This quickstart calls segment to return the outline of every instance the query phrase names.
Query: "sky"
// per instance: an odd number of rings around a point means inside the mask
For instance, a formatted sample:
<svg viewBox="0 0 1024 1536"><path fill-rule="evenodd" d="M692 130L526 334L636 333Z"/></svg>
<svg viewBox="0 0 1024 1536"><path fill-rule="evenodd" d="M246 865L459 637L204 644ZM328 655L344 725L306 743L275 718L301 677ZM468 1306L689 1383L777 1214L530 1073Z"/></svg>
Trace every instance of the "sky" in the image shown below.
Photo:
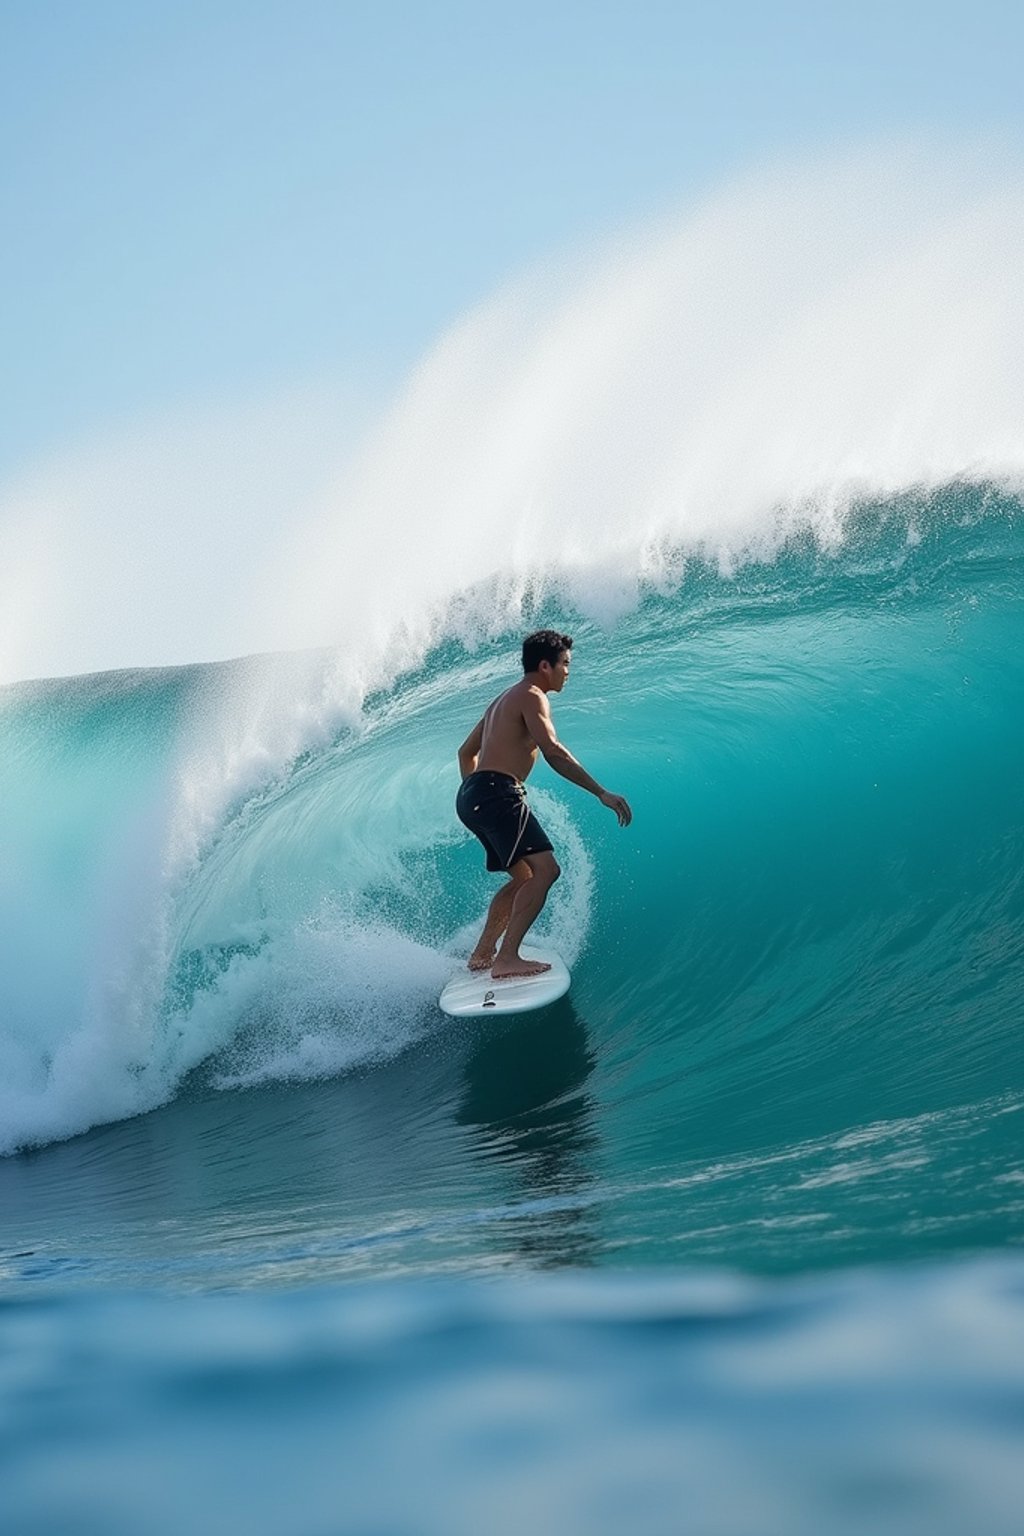
<svg viewBox="0 0 1024 1536"><path fill-rule="evenodd" d="M272 525L318 495L379 402L444 330L519 272L700 196L729 177L786 156L909 133L1020 144L1024 128L1018 66L1024 44L1024 8L1013 3L874 0L824 5L820 0L518 4L212 0L161 3L4 0L0 10L0 370L0 681L27 674L231 654L235 635L208 622L200 638L117 625L71 614L80 529L90 529L82 580L115 563L142 593L175 567L166 519L208 530L211 565L225 557L248 507L248 547L257 551ZM195 597L210 613L219 599L212 574Z"/></svg>

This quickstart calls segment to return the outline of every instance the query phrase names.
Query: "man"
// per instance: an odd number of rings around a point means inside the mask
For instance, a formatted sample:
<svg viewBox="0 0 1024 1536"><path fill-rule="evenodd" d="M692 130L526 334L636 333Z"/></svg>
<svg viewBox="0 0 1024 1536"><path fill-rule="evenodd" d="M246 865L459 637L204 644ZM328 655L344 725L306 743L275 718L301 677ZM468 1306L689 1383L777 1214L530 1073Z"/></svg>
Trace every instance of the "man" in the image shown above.
<svg viewBox="0 0 1024 1536"><path fill-rule="evenodd" d="M621 826L628 826L633 815L625 799L602 788L557 739L547 695L561 692L569 676L572 638L550 630L540 630L525 638L522 649L523 679L501 694L490 706L457 753L462 780L456 804L457 816L484 844L487 870L508 873L510 880L491 901L483 933L468 962L472 971L490 970L495 979L534 975L550 969L550 965L521 958L519 950L525 935L541 911L549 890L561 873L549 840L527 804L524 784L540 752L557 773L590 792L615 813Z"/></svg>

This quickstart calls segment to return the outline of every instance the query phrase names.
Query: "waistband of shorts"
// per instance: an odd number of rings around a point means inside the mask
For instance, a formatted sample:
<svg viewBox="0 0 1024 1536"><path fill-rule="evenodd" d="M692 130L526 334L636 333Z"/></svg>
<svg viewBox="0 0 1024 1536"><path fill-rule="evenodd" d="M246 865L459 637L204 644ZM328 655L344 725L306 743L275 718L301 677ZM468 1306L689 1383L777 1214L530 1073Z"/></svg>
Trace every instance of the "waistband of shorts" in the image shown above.
<svg viewBox="0 0 1024 1536"><path fill-rule="evenodd" d="M466 776L462 783L463 787L473 784L478 784L483 781L497 781L501 787L518 791L524 791L525 787L522 782L512 775L495 770L478 770Z"/></svg>

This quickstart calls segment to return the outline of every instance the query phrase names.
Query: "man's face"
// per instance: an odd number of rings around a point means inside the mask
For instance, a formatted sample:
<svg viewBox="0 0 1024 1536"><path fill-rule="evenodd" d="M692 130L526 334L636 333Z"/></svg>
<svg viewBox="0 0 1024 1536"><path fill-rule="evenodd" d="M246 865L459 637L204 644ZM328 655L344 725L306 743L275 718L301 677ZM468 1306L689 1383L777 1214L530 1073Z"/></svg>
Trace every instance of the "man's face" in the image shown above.
<svg viewBox="0 0 1024 1536"><path fill-rule="evenodd" d="M568 679L570 667L571 657L569 651L563 651L556 662L551 665L551 691L560 692Z"/></svg>

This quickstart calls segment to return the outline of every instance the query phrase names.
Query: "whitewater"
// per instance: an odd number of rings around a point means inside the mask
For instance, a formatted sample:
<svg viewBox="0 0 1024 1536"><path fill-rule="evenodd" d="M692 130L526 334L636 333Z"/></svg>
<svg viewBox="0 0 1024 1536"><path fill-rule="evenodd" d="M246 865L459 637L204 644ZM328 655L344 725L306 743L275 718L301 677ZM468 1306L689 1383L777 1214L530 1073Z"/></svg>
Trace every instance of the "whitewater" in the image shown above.
<svg viewBox="0 0 1024 1536"><path fill-rule="evenodd" d="M369 1311L378 1384L395 1364L387 1339L417 1341L385 1410L348 1443L358 1509L362 1455L384 1457L400 1399L416 1435L432 1424L431 1389L497 1391L515 1344L583 1414L590 1399L570 1341L605 1371L586 1448L563 1423L545 1432L583 1467L594 1505L578 1529L615 1530L600 1471L606 1448L648 1428L722 1467L743 1452L753 1407L812 1420L823 1482L800 1484L799 1459L748 1466L753 1529L876 1529L1010 1531L1022 1486L1009 1427L1020 1410L1022 1333L1024 848L1021 612L1024 598L1024 184L1003 158L941 156L907 144L751 175L689 210L524 275L443 336L367 434L328 499L281 533L262 655L200 660L201 635L181 636L182 664L31 679L0 692L0 1200L5 1217L0 1273L56 1378L83 1336L104 1339L98 1370L123 1399L116 1432L191 1444L163 1363L131 1353L95 1292L132 1291L136 1334L165 1326L154 1291L199 1294L167 1320L189 1382L225 1324L205 1293L259 1290L240 1329L269 1330L294 1362L320 1338L341 1384L356 1346L337 1321L343 1280ZM564 869L539 927L575 969L572 994L540 1017L455 1027L435 1007L439 986L470 946L492 888L454 812L457 747L494 693L515 677L520 635L543 623L575 635L573 676L555 711L560 734L595 777L631 800L630 829L541 766L530 792ZM475 1430L454 1412L434 1475L461 1489ZM644 1529L666 1530L679 1486L643 1443L630 1452L663 1503ZM747 1528L712 1469L701 1484L703 1530ZM906 1517L879 1513L893 1439L906 1451ZM678 1353L682 1397L647 1350L652 1329ZM428 1530L483 1529L470 1495ZM853 1442L827 1429L858 1380ZM575 1281L517 1292L523 1276L569 1269ZM29 1509L45 1487L29 1470L16 1490ZM922 1359L942 1362L930 1396L918 1387ZM537 1516L511 1496L506 1529ZM485 1303L471 1289L482 1276L504 1277ZM534 1475L528 1443L504 1465ZM150 1430L130 1407L156 1392ZM415 1529L416 1493L392 1517ZM30 1309L66 1297L56 1323ZM896 1390L901 1429L880 1408Z"/></svg>

